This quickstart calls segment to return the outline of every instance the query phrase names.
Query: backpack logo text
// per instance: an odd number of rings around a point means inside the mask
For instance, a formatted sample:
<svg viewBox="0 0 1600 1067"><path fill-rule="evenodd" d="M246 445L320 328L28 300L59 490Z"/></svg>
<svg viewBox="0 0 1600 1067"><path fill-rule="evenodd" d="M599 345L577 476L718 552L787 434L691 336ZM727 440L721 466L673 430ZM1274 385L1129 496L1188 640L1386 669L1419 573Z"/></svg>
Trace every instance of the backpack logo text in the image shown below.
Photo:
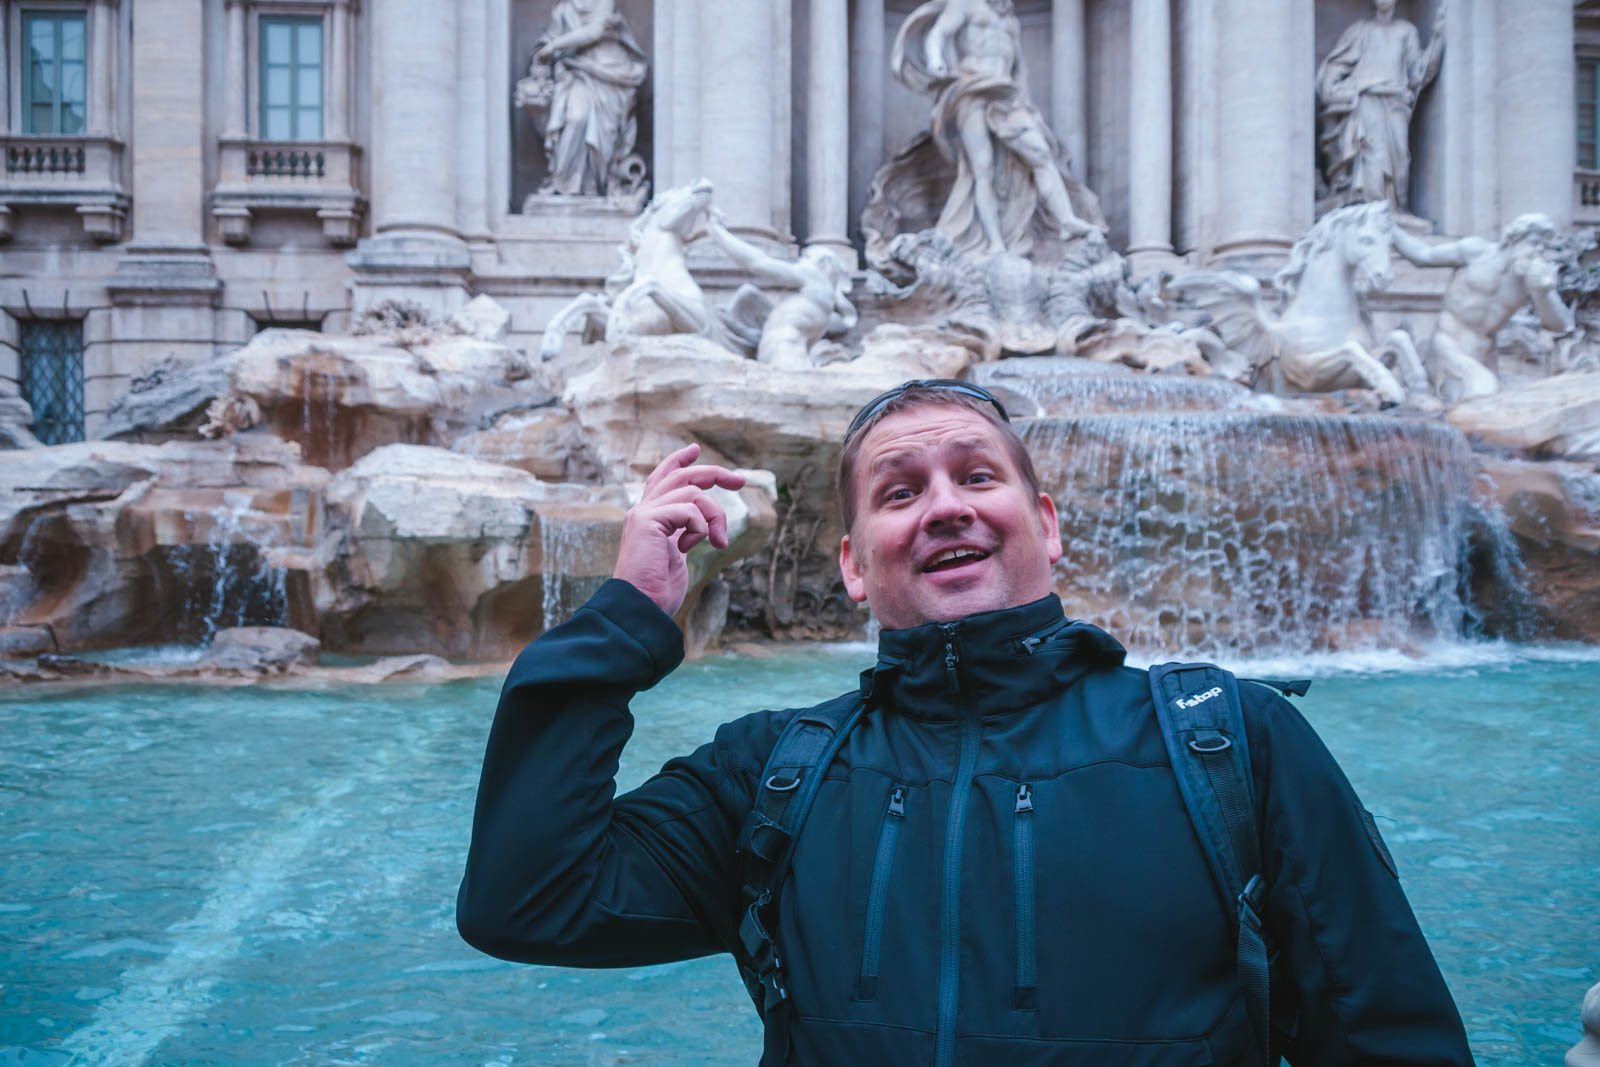
<svg viewBox="0 0 1600 1067"><path fill-rule="evenodd" d="M1189 709L1197 706L1215 697L1222 695L1222 687L1214 687L1191 698L1178 697L1175 702L1179 708Z"/></svg>

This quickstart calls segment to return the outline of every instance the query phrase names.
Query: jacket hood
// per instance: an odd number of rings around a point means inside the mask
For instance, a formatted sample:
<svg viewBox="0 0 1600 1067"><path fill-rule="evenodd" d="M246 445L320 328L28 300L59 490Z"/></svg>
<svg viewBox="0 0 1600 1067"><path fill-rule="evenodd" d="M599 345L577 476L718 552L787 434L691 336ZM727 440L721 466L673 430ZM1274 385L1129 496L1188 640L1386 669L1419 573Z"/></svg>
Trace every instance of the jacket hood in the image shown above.
<svg viewBox="0 0 1600 1067"><path fill-rule="evenodd" d="M1086 672L1120 666L1125 659L1125 648L1108 634L1090 624L1065 618L1060 599L1053 593L1028 604L880 633L877 665L862 674L861 693L866 701L921 719L957 719L962 709L976 706L984 716L1010 713L1045 701Z"/></svg>

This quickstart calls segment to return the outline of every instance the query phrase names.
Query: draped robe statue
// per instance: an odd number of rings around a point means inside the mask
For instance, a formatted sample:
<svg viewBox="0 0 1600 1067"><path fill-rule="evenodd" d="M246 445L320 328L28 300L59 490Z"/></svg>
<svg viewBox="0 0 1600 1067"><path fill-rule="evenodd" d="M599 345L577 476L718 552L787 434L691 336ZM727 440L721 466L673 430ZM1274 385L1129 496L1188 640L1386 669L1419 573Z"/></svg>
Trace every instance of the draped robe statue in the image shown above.
<svg viewBox="0 0 1600 1067"><path fill-rule="evenodd" d="M1319 147L1322 155L1320 209L1324 211L1349 204L1380 200L1389 202L1398 218L1408 214L1410 162L1409 125L1419 95L1438 72L1444 41L1444 8L1441 2L1430 45L1423 51L1415 25L1394 16L1395 0L1376 0L1376 18L1360 20L1347 29L1317 69Z"/></svg>
<svg viewBox="0 0 1600 1067"><path fill-rule="evenodd" d="M558 0L552 13L550 30L540 41L526 77L517 83L517 106L549 110L543 129L549 173L539 192L546 194L610 197L614 199L643 198L644 163L634 152L637 137L636 96L648 75L647 58L613 0Z"/></svg>

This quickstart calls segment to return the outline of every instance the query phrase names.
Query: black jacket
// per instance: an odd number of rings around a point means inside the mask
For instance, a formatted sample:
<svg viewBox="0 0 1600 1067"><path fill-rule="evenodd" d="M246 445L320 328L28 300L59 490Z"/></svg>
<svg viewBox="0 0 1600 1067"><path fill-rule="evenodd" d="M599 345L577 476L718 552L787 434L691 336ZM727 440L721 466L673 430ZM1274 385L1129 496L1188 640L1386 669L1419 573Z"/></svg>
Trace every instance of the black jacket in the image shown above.
<svg viewBox="0 0 1600 1067"><path fill-rule="evenodd" d="M881 635L878 667L862 676L872 704L830 768L797 846L777 933L794 1007L791 1062L811 1064L1244 1064L1258 1061L1236 974L1230 916L1214 887L1170 766L1143 672L1123 666L1123 649L1100 629L1064 620L1053 596L1021 607ZM742 870L734 849L767 755L793 711L755 713L719 727L713 741L614 801L614 772L633 725L627 704L681 661L681 636L671 620L626 582L610 581L567 623L538 638L517 660L506 681L488 743L457 920L464 939L502 959L572 966L638 966L733 950ZM1242 685L1269 894L1266 921L1279 955L1275 1019L1295 1022L1283 1049L1294 1064L1471 1064L1461 1021L1397 881L1364 825L1359 800L1311 728L1289 703L1260 686Z"/></svg>

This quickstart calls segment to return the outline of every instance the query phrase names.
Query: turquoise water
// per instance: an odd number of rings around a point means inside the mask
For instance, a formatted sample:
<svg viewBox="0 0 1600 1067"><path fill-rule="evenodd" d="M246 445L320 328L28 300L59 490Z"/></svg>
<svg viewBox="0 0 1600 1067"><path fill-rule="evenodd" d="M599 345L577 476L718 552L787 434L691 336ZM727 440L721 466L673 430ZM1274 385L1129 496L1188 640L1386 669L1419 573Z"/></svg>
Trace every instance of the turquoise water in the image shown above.
<svg viewBox="0 0 1600 1067"><path fill-rule="evenodd" d="M11 690L0 699L0 1064L571 1064L756 1062L759 1030L727 958L633 970L585 972L504 964L476 954L455 937L452 914L481 754L499 683L486 680L427 686L303 691L142 686L65 691ZM1394 672L1393 661L1336 661L1302 705L1377 814L1484 1063L1553 1065L1577 1038L1580 999L1600 970L1600 665L1591 655L1485 650L1455 651L1451 664ZM716 657L687 666L635 704L640 726L622 764L624 786L709 737L715 722L742 709L807 703L850 687L869 655L862 648L819 648L760 658Z"/></svg>

